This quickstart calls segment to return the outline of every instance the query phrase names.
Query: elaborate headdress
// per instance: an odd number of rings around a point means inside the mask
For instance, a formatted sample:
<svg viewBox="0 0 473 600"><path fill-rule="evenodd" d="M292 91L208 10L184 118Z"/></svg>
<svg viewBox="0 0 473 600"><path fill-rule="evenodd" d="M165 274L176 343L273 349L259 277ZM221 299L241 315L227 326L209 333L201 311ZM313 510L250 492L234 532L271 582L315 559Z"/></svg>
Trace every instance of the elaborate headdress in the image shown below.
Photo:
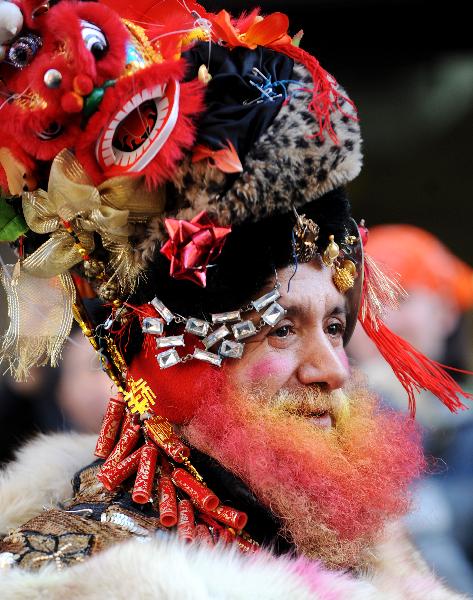
<svg viewBox="0 0 473 600"><path fill-rule="evenodd" d="M334 283L347 297L349 323L344 338L351 336L357 316L403 382L413 409L415 389L429 387L452 411L461 407L461 390L444 370L388 331L382 321L383 307L395 305L402 290L362 254L367 232L352 221L343 187L358 175L362 164L360 131L356 109L344 90L316 59L299 47L301 35L290 36L288 19L282 12L264 16L256 10L235 19L224 10L214 15L193 1L88 2L27 0L0 1L0 132L1 240L13 243L19 251L19 263L2 269L11 320L1 351L17 376L25 376L31 364L55 363L75 316L121 393L109 403L96 453L105 460L99 478L111 490L137 469L134 501L148 502L159 452L163 525L173 526L178 518L184 537L191 520L191 499L203 523L223 524L239 532L246 522L243 513L221 505L189 462L189 451L162 416L153 412L157 391L129 371L128 344L138 327L144 348L156 353L156 368L166 369L193 359L219 367L223 360L239 360L246 340L264 327L274 327L284 315L277 279L277 268L310 260L316 255L333 270ZM178 510L165 499L174 497L174 486L186 494ZM262 296L254 295L272 274L275 288ZM251 547L250 541L240 535L240 546ZM137 448L143 430L146 443Z"/></svg>

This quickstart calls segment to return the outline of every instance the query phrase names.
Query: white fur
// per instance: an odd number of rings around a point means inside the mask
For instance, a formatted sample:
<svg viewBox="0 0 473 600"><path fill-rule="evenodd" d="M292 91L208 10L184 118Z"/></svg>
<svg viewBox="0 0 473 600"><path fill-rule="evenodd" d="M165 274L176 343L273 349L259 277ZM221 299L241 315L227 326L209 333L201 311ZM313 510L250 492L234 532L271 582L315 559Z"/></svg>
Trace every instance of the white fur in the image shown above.
<svg viewBox="0 0 473 600"><path fill-rule="evenodd" d="M0 532L5 534L40 513L44 507L52 507L72 494L71 480L75 472L92 461L96 439L96 435L68 434L56 434L48 436L40 435L17 452L15 461L7 465L0 475Z"/></svg>
<svg viewBox="0 0 473 600"><path fill-rule="evenodd" d="M30 572L15 568L0 569L0 599L5 600L61 600L65 598L85 600L127 600L155 598L161 600L239 599L336 600L459 600L465 597L448 590L438 581L399 530L395 527L387 533L386 542L372 551L378 560L375 572L368 577L355 580L341 573L330 572L312 563L299 575L294 560L284 557L275 557L265 552L250 556L241 554L234 549L202 546L186 546L169 536L146 541L137 538L121 543L74 566L58 571L54 565L48 565L38 572ZM70 481L75 472L93 459L95 435L58 434L38 437L19 451L16 459L0 475L0 529L6 532L15 528L42 511L44 506L52 506L72 494Z"/></svg>
<svg viewBox="0 0 473 600"><path fill-rule="evenodd" d="M222 548L188 547L172 539L141 542L135 540L119 544L83 563L60 571L51 566L45 568L39 573L24 572L14 569L0 574L0 585L3 599L60 600L67 598L86 600L105 599L122 600L155 598L162 600L254 599L259 600L313 600L349 598L355 600L373 600L380 598L369 584L358 582L336 574L329 575L333 585L327 584L326 576L318 591L310 588L302 577L292 572L290 560L262 554L251 558L236 551Z"/></svg>

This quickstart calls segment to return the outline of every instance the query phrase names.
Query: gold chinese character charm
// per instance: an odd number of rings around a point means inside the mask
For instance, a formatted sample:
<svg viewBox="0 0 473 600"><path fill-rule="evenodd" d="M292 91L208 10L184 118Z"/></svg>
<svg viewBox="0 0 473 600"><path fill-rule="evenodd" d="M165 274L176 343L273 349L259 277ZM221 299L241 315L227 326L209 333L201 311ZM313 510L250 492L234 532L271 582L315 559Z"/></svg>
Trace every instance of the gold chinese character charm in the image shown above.
<svg viewBox="0 0 473 600"><path fill-rule="evenodd" d="M141 415L149 410L151 405L155 404L156 395L146 381L141 378L135 382L131 377L128 382L129 390L124 394L124 398L130 409L131 413L138 413Z"/></svg>

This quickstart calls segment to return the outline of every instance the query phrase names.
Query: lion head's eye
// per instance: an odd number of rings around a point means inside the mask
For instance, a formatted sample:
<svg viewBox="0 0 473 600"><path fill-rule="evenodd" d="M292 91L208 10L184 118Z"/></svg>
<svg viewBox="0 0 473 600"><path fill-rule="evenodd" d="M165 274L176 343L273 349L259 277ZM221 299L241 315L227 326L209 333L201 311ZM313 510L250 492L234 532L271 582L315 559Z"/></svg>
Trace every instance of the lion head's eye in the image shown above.
<svg viewBox="0 0 473 600"><path fill-rule="evenodd" d="M42 40L37 34L28 33L17 38L11 45L8 52L8 59L14 66L21 69L27 66L32 60L42 45Z"/></svg>
<svg viewBox="0 0 473 600"><path fill-rule="evenodd" d="M81 22L81 34L86 47L92 54L97 61L103 58L108 49L108 42L102 30L96 25L87 21L83 20Z"/></svg>

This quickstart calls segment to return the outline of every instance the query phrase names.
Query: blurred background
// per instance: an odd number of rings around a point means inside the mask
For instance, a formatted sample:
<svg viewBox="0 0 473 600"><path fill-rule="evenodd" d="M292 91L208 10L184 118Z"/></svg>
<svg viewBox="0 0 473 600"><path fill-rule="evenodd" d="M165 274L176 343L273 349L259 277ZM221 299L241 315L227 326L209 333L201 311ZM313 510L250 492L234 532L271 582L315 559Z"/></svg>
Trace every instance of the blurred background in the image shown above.
<svg viewBox="0 0 473 600"><path fill-rule="evenodd" d="M384 232L391 245L376 242L373 232L373 255L389 269L410 271L403 283L411 295L397 316L387 315L391 327L437 359L460 369L473 369L473 344L471 310L473 302L473 234L473 48L461 4L453 2L440 6L416 0L310 0L260 1L263 12L283 11L291 17L291 33L305 32L301 45L315 56L343 84L358 107L364 139L365 165L361 174L349 187L355 219L364 218L369 229L384 223L412 225L424 229L444 244L444 248L431 240L423 247L421 232L401 229ZM416 488L414 508L406 523L427 560L454 589L473 594L473 425L469 410L452 417L438 401L425 395L419 401L419 419L425 431L424 444L431 463L429 476ZM34 433L62 430L97 431L106 402L113 390L82 335L75 331L68 342L61 369L38 369L28 384L17 384L4 375L0 381L0 461L10 460L13 449ZM358 332L349 348L352 364L366 371L372 385L379 390L387 404L405 411L406 396L376 359L368 341ZM211 11L224 7L235 13L254 7L246 1L203 2ZM463 386L473 392L472 379L456 373ZM15 262L7 250L1 252L5 262ZM436 277L440 273L449 273L450 279ZM3 301L0 322L6 318ZM396 244L402 244L402 257L397 251ZM379 230L377 237L383 239L383 230Z"/></svg>

